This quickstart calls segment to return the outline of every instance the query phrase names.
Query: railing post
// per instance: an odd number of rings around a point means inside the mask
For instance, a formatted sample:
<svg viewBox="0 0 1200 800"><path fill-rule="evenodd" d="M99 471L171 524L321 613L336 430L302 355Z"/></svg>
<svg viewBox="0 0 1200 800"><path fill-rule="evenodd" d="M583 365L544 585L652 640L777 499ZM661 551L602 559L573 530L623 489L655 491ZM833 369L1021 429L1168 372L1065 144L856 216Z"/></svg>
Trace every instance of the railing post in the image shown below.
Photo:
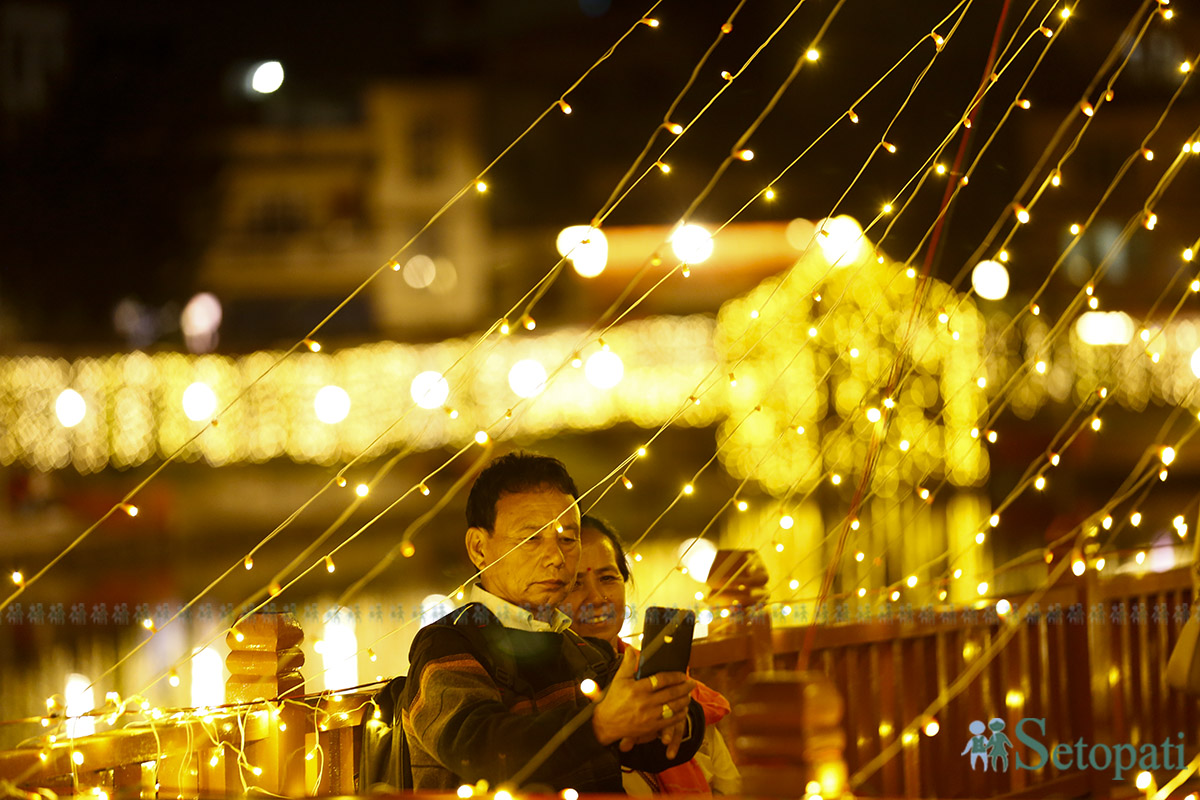
<svg viewBox="0 0 1200 800"><path fill-rule="evenodd" d="M847 769L844 759L845 735L841 726L844 703L834 684L822 674L813 672L764 672L751 675L733 709L735 747L742 776L742 791L745 796L796 797L813 792L824 798L839 798L847 794Z"/></svg>
<svg viewBox="0 0 1200 800"><path fill-rule="evenodd" d="M231 651L225 663L231 675L226 685L226 702L231 703L251 703L256 700L273 701L299 686L303 680L300 670L305 658L299 646L303 640L303 630L295 617L279 613L256 613L238 622L226 637ZM234 790L244 782L271 792L294 796L304 795L305 789L305 708L293 701L246 707L247 712L268 713L267 736L246 746L246 757L251 769L238 765L233 757L228 760L226 787ZM261 774L253 774L252 768L261 769Z"/></svg>

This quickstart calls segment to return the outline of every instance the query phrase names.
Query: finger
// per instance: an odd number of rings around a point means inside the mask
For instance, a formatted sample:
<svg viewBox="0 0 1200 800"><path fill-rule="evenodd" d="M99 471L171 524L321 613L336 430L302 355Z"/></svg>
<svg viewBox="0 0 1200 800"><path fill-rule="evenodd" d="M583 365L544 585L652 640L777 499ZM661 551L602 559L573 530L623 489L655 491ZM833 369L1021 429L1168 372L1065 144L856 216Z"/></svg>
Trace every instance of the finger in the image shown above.
<svg viewBox="0 0 1200 800"><path fill-rule="evenodd" d="M663 688L648 694L648 699L659 704L666 703L670 703L680 699L690 697L692 689L686 684Z"/></svg>
<svg viewBox="0 0 1200 800"><path fill-rule="evenodd" d="M681 745L684 731L684 724L681 722L666 732L668 736L666 755L670 759L674 759L677 755Z"/></svg>
<svg viewBox="0 0 1200 800"><path fill-rule="evenodd" d="M624 738L620 740L619 747L620 752L629 752L633 747L635 743L632 738Z"/></svg>
<svg viewBox="0 0 1200 800"><path fill-rule="evenodd" d="M685 673L679 672L661 672L643 679L641 682L649 684L652 689L660 689L688 682L695 683Z"/></svg>

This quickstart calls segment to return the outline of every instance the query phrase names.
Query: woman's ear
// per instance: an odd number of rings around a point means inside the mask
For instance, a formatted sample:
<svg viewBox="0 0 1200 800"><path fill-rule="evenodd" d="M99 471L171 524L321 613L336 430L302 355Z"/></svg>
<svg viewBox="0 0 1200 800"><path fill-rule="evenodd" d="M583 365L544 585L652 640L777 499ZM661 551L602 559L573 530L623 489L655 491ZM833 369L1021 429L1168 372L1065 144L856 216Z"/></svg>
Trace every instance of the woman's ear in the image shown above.
<svg viewBox="0 0 1200 800"><path fill-rule="evenodd" d="M472 527L466 531L465 541L468 557L477 570L482 570L487 566L486 545L491 536L484 528Z"/></svg>

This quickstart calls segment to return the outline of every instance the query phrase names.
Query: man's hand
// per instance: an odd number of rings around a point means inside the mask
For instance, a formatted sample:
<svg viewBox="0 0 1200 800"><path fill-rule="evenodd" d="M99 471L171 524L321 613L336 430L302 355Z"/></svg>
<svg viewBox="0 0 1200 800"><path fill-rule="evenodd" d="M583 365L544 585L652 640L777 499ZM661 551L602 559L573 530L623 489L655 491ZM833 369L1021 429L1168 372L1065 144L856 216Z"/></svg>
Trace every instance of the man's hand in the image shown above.
<svg viewBox="0 0 1200 800"><path fill-rule="evenodd" d="M687 710L690 702L690 694L696 683L681 672L662 673L640 680L635 679L638 662L637 654L628 649L624 654L618 670L603 697L596 706L592 721L593 729L599 743L606 745L619 741L621 751L628 751L636 743L648 742L660 737L667 747L668 758L675 758L685 731Z"/></svg>

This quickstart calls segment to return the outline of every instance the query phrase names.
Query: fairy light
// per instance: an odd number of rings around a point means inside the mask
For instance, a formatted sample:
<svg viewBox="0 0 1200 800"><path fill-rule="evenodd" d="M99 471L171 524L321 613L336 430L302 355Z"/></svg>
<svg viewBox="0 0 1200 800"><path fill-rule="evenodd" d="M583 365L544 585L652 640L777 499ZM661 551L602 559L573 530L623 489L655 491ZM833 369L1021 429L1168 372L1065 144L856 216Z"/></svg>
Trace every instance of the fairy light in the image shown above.
<svg viewBox="0 0 1200 800"><path fill-rule="evenodd" d="M1086 564L1081 558L1077 557L1073 560L1071 569L1074 575L1078 577L1083 575L1086 570Z"/></svg>
<svg viewBox="0 0 1200 800"><path fill-rule="evenodd" d="M474 787L468 784L462 784L457 791L457 796L465 800L473 796L474 792Z"/></svg>
<svg viewBox="0 0 1200 800"><path fill-rule="evenodd" d="M1165 446L1160 450L1159 457L1164 466L1168 466L1175 460L1176 452L1174 448L1169 446Z"/></svg>
<svg viewBox="0 0 1200 800"><path fill-rule="evenodd" d="M1168 476L1168 471L1165 467L1159 472L1158 476L1161 482L1162 480L1164 483Z"/></svg>
<svg viewBox="0 0 1200 800"><path fill-rule="evenodd" d="M1138 551L1135 556L1135 562L1139 565L1143 565L1146 558L1146 554L1145 551Z"/></svg>
<svg viewBox="0 0 1200 800"><path fill-rule="evenodd" d="M906 439L902 439L899 443L899 449L903 452L907 452L911 446L910 442Z"/></svg>
<svg viewBox="0 0 1200 800"><path fill-rule="evenodd" d="M996 611L999 616L1007 616L1012 610L1011 603L1006 599L1002 598L995 604Z"/></svg>
<svg viewBox="0 0 1200 800"><path fill-rule="evenodd" d="M859 116L854 109L850 109L847 113L847 116L851 123L857 124L859 121Z"/></svg>
<svg viewBox="0 0 1200 800"><path fill-rule="evenodd" d="M660 160L655 162L655 166L664 174L668 174L671 172L671 168L669 164Z"/></svg>
<svg viewBox="0 0 1200 800"><path fill-rule="evenodd" d="M415 553L415 546L410 542L404 542L401 547L401 555L406 558L411 558Z"/></svg>
<svg viewBox="0 0 1200 800"><path fill-rule="evenodd" d="M1137 774L1135 781L1135 785L1138 790L1145 791L1150 787L1152 780L1152 774L1148 771L1142 771Z"/></svg>
<svg viewBox="0 0 1200 800"><path fill-rule="evenodd" d="M13 583L20 587L24 582L24 577L21 571L13 571L10 576Z"/></svg>
<svg viewBox="0 0 1200 800"><path fill-rule="evenodd" d="M647 25L648 27L655 28L659 27L660 21L655 18L646 17L639 20L639 23Z"/></svg>
<svg viewBox="0 0 1200 800"><path fill-rule="evenodd" d="M837 473L833 473L830 478L831 483L836 486L841 484L842 480L842 476Z"/></svg>
<svg viewBox="0 0 1200 800"><path fill-rule="evenodd" d="M622 483L625 489L630 490L633 488L633 484L631 480L626 476L622 476Z"/></svg>
<svg viewBox="0 0 1200 800"><path fill-rule="evenodd" d="M248 555L243 558L243 564L244 568L248 571L253 569L254 564L254 560L252 556Z"/></svg>
<svg viewBox="0 0 1200 800"><path fill-rule="evenodd" d="M934 43L937 50L941 51L944 45L945 41L944 37L936 32L932 32L931 37Z"/></svg>
<svg viewBox="0 0 1200 800"><path fill-rule="evenodd" d="M1158 214L1151 212L1147 212L1143 221L1143 226L1148 230L1153 231L1157 225L1158 219Z"/></svg>
<svg viewBox="0 0 1200 800"><path fill-rule="evenodd" d="M893 207L891 203L885 203L882 208L882 213L886 215L892 213Z"/></svg>
<svg viewBox="0 0 1200 800"><path fill-rule="evenodd" d="M1142 520L1142 514L1136 511L1131 514L1130 521L1131 525L1135 527L1139 526Z"/></svg>
<svg viewBox="0 0 1200 800"><path fill-rule="evenodd" d="M84 754L80 751L77 750L72 752L71 757L72 762L77 766L81 766L84 762Z"/></svg>
<svg viewBox="0 0 1200 800"><path fill-rule="evenodd" d="M953 579L958 579L962 577L963 572L961 568L956 568L952 574Z"/></svg>
<svg viewBox="0 0 1200 800"><path fill-rule="evenodd" d="M1146 161L1153 161L1155 156L1153 150L1146 148L1142 148L1141 154Z"/></svg>
<svg viewBox="0 0 1200 800"><path fill-rule="evenodd" d="M1027 110L1031 108L1031 103L1028 99L1022 98L1016 101L1016 105L1023 110Z"/></svg>
<svg viewBox="0 0 1200 800"><path fill-rule="evenodd" d="M945 175L947 170L946 166L941 163L935 164L935 173L938 175Z"/></svg>
<svg viewBox="0 0 1200 800"><path fill-rule="evenodd" d="M693 494L695 490L694 485L690 483L686 483L683 488L683 494L689 496Z"/></svg>
<svg viewBox="0 0 1200 800"><path fill-rule="evenodd" d="M921 487L918 492L919 497L923 500L928 500L931 494L929 488Z"/></svg>
<svg viewBox="0 0 1200 800"><path fill-rule="evenodd" d="M322 348L319 342L312 339L307 339L307 338L303 340L303 343L311 352L316 353L320 352Z"/></svg>
<svg viewBox="0 0 1200 800"><path fill-rule="evenodd" d="M1179 67L1179 71L1185 74L1191 71L1192 66L1189 61L1183 61Z"/></svg>
<svg viewBox="0 0 1200 800"><path fill-rule="evenodd" d="M773 201L776 197L776 191L772 188L767 188L763 194L764 199L768 201Z"/></svg>
<svg viewBox="0 0 1200 800"><path fill-rule="evenodd" d="M366 497L370 491L370 487L365 483L359 483L355 488L355 494L359 497Z"/></svg>
<svg viewBox="0 0 1200 800"><path fill-rule="evenodd" d="M1059 454L1055 452L1050 454L1049 461L1052 466L1058 466L1060 462L1061 458Z"/></svg>
<svg viewBox="0 0 1200 800"><path fill-rule="evenodd" d="M1059 187L1061 184L1061 174L1057 169L1051 174L1050 182L1053 187Z"/></svg>
<svg viewBox="0 0 1200 800"><path fill-rule="evenodd" d="M147 617L142 620L142 625L146 630L150 631L154 631L155 627L155 624L152 618Z"/></svg>
<svg viewBox="0 0 1200 800"><path fill-rule="evenodd" d="M727 70L723 70L720 74L721 78L726 81L730 81L733 79L733 75Z"/></svg>
<svg viewBox="0 0 1200 800"><path fill-rule="evenodd" d="M977 584L976 590L978 595L983 596L987 594L989 587L988 582L984 581Z"/></svg>
<svg viewBox="0 0 1200 800"><path fill-rule="evenodd" d="M1082 113L1086 116L1090 117L1094 116L1095 110L1091 103L1087 101L1083 101L1080 106Z"/></svg>
<svg viewBox="0 0 1200 800"><path fill-rule="evenodd" d="M646 457L648 452L646 446L642 446L637 449L636 454L639 457Z"/></svg>
<svg viewBox="0 0 1200 800"><path fill-rule="evenodd" d="M1182 259L1189 262L1194 259L1194 249L1190 247L1184 250L1182 254Z"/></svg>
<svg viewBox="0 0 1200 800"><path fill-rule="evenodd" d="M169 674L168 681L169 685L173 688L179 688L181 681L179 676L175 670L171 670Z"/></svg>
<svg viewBox="0 0 1200 800"><path fill-rule="evenodd" d="M810 62L815 62L819 60L820 56L819 51L815 48L809 48L806 52L806 59Z"/></svg>
<svg viewBox="0 0 1200 800"><path fill-rule="evenodd" d="M127 503L121 503L120 508L130 517L136 517L139 512L139 508L135 505Z"/></svg>
<svg viewBox="0 0 1200 800"><path fill-rule="evenodd" d="M1072 12L1070 6L1063 8L1060 13L1060 17L1064 20L1066 20L1070 18Z"/></svg>
<svg viewBox="0 0 1200 800"><path fill-rule="evenodd" d="M861 587L860 587L857 592L857 596L860 598L865 597L866 593L866 589Z"/></svg>
<svg viewBox="0 0 1200 800"><path fill-rule="evenodd" d="M785 547L782 543L777 543L776 542L775 547L776 552L782 553L784 551Z"/></svg>
<svg viewBox="0 0 1200 800"><path fill-rule="evenodd" d="M974 539L977 545L982 545L986 540L986 534L981 531L976 533Z"/></svg>
<svg viewBox="0 0 1200 800"><path fill-rule="evenodd" d="M880 410L876 408L869 408L866 413L867 420L872 423L878 423L882 418L882 414Z"/></svg>
<svg viewBox="0 0 1200 800"><path fill-rule="evenodd" d="M683 126L677 123L668 122L663 125L670 133L677 136L682 134L684 130Z"/></svg>
<svg viewBox="0 0 1200 800"><path fill-rule="evenodd" d="M909 588L915 588L918 582L918 578L916 575L912 575L907 578L906 583Z"/></svg>
<svg viewBox="0 0 1200 800"><path fill-rule="evenodd" d="M743 149L735 152L735 157L741 161L748 162L754 159L755 155L753 151L749 149Z"/></svg>
<svg viewBox="0 0 1200 800"><path fill-rule="evenodd" d="M488 184L482 180L478 180L474 182L474 187L478 193L486 193L488 190Z"/></svg>
<svg viewBox="0 0 1200 800"><path fill-rule="evenodd" d="M480 430L476 432L474 438L475 442L480 445L483 445L487 443L489 439L489 437L486 431Z"/></svg>
<svg viewBox="0 0 1200 800"><path fill-rule="evenodd" d="M891 154L894 154L898 151L895 145L887 141L882 141L881 146Z"/></svg>
<svg viewBox="0 0 1200 800"><path fill-rule="evenodd" d="M857 551L855 554L855 558L856 562L863 562L865 558L865 553L862 551Z"/></svg>
<svg viewBox="0 0 1200 800"><path fill-rule="evenodd" d="M898 600L900 596L900 592L898 590L894 590L890 595L890 599L893 603Z"/></svg>
<svg viewBox="0 0 1200 800"><path fill-rule="evenodd" d="M564 99L560 99L557 104L561 112L565 115L570 115L573 109Z"/></svg>
<svg viewBox="0 0 1200 800"><path fill-rule="evenodd" d="M794 527L795 521L791 515L783 515L779 521L779 527L785 530L789 530Z"/></svg>
<svg viewBox="0 0 1200 800"><path fill-rule="evenodd" d="M793 591L797 591L800 587L800 580L792 578L789 582L789 588Z"/></svg>
<svg viewBox="0 0 1200 800"><path fill-rule="evenodd" d="M1099 416L1097 416L1092 418L1090 425L1093 431L1099 431L1102 426L1102 422Z"/></svg>
<svg viewBox="0 0 1200 800"><path fill-rule="evenodd" d="M850 524L850 528L853 532L859 530L861 522L856 518L851 520Z"/></svg>
<svg viewBox="0 0 1200 800"><path fill-rule="evenodd" d="M747 510L749 506L748 502L744 500L739 500L736 504L737 510L743 512Z"/></svg>
<svg viewBox="0 0 1200 800"><path fill-rule="evenodd" d="M1014 211L1017 221L1023 224L1029 222L1030 216L1026 208L1019 204L1014 204Z"/></svg>
<svg viewBox="0 0 1200 800"><path fill-rule="evenodd" d="M499 332L503 335L508 335L511 331L510 323L508 319L502 319L499 328Z"/></svg>
<svg viewBox="0 0 1200 800"><path fill-rule="evenodd" d="M1044 476L1040 475L1035 479L1034 485L1038 491L1044 490L1046 484L1046 480Z"/></svg>
<svg viewBox="0 0 1200 800"><path fill-rule="evenodd" d="M325 567L328 573L334 573L336 569L336 566L331 555L326 555L324 559Z"/></svg>
<svg viewBox="0 0 1200 800"><path fill-rule="evenodd" d="M522 326L528 331L533 331L536 327L536 322L532 316L526 313L522 318Z"/></svg>

